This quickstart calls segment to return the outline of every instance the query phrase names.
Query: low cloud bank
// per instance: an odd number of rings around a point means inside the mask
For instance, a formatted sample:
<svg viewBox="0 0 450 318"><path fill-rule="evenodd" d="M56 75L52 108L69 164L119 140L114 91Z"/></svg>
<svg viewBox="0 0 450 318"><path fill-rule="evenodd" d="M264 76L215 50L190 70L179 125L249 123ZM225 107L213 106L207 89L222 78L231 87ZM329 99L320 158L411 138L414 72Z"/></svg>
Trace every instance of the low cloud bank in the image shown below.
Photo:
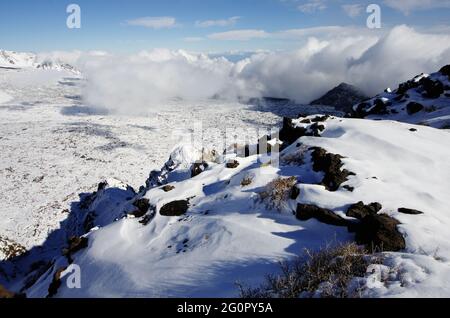
<svg viewBox="0 0 450 318"><path fill-rule="evenodd" d="M322 40L316 37L311 37L304 46L292 52L258 53L237 62L231 62L223 57L213 57L201 54L193 54L182 51L154 50L130 56L102 56L94 58L84 59L82 65L78 65L86 74L88 81L84 93L85 99L90 105L124 113L146 112L156 110L165 102L175 99L191 101L213 98L234 99L241 97L265 96L290 98L302 103L310 102L341 82L348 82L361 88L366 94L373 95L387 87L393 87L398 83L422 72L433 72L450 62L450 36L446 34L427 34L418 32L406 26L397 26L383 36L351 35L347 34L331 39Z"/></svg>

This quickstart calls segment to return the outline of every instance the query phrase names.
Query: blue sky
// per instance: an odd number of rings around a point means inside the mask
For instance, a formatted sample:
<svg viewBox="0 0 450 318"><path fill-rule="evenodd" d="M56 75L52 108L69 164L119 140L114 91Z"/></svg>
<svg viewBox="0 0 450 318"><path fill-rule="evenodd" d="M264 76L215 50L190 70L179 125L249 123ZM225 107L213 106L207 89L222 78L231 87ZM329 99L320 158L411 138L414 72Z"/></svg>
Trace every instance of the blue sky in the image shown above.
<svg viewBox="0 0 450 318"><path fill-rule="evenodd" d="M83 50L105 50L113 52L131 52L154 48L185 49L197 51L216 52L235 50L250 50L265 49L269 50L294 48L303 39L299 37L279 36L286 30L335 26L352 27L364 29L368 15L365 10L368 3L378 3L382 9L382 20L384 28L400 24L406 24L418 28L427 29L440 26L447 26L450 19L450 0L430 0L426 1L408 0L355 1L347 0L170 0L161 1L129 0L75 0L71 1L51 0L17 0L0 3L0 48L21 51ZM66 28L66 6L71 3L77 3L81 8L82 29L73 30Z"/></svg>

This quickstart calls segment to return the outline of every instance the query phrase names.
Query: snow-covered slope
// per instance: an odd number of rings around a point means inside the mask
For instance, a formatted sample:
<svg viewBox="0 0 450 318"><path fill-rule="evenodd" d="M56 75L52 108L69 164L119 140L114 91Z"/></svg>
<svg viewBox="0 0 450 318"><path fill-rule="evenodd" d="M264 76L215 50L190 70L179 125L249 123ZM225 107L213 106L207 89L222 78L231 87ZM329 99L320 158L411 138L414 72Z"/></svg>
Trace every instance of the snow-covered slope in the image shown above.
<svg viewBox="0 0 450 318"><path fill-rule="evenodd" d="M429 75L425 74L421 74L410 80L399 85L398 89L393 91L389 88L384 92L365 102L358 104L353 107L352 116L360 118L397 120L404 122L431 126L437 128L446 129L450 128L450 65L447 65L438 72Z"/></svg>
<svg viewBox="0 0 450 318"><path fill-rule="evenodd" d="M71 72L75 74L81 74L78 70L72 66L66 63L59 61L54 61L46 60L40 61L36 54L32 53L16 52L12 51L0 50L0 68L13 69L32 68L48 70L65 71Z"/></svg>
<svg viewBox="0 0 450 318"><path fill-rule="evenodd" d="M32 53L26 53L1 50L0 51L0 67L11 68L19 68L34 67L36 63L36 55Z"/></svg>
<svg viewBox="0 0 450 318"><path fill-rule="evenodd" d="M111 210L110 198L99 192L85 209L95 215L90 224L91 231L87 235L87 247L71 254L74 263L82 267L82 289L70 289L63 283L55 295L59 297L143 297L178 296L182 297L205 296L237 296L236 281L252 284L259 283L266 273L275 271L277 261L292 257L305 248L318 248L330 243L354 240L354 235L344 226L331 226L313 219L305 221L299 220L298 204L313 204L321 208L329 209L344 220L354 221L345 214L350 205L360 201L365 203L378 202L382 205L382 212L400 221L399 230L406 240L406 248L397 253L386 253L385 269L389 272L388 278L382 281L373 276L362 278L362 294L369 296L450 296L450 289L439 280L448 278L450 259L448 196L450 165L448 161L450 136L446 131L389 121L370 121L357 119L321 118L323 129L321 137L303 136L281 152L279 167L260 162L258 154L245 158L223 157L215 162L210 162L203 172L192 178L186 172L187 163L169 172L168 184L143 191L135 197L129 197ZM321 147L329 153L342 155L343 168L352 172L336 191L319 184L324 177L324 172L314 172L313 147ZM68 265L66 256L55 258L54 264L26 293L31 297L45 297L55 273ZM272 180L295 177L279 201L272 194ZM318 119L314 116L293 121L294 126L310 129ZM192 162L192 155L185 150L175 152L178 162ZM420 215L398 213L399 208L417 209L425 213ZM299 196L292 195L292 184L299 190Z"/></svg>
<svg viewBox="0 0 450 318"><path fill-rule="evenodd" d="M0 92L0 104L1 104L5 103L11 100L13 98L10 95L5 92L1 91Z"/></svg>

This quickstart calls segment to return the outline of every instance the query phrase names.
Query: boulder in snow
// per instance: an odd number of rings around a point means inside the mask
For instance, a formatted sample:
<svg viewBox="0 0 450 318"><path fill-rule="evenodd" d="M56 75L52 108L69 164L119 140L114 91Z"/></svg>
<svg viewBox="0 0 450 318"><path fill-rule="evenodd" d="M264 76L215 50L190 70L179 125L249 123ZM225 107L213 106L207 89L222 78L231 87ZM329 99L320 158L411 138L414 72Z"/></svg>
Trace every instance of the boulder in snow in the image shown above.
<svg viewBox="0 0 450 318"><path fill-rule="evenodd" d="M168 217L175 216L179 216L184 215L187 211L189 207L189 203L188 200L177 200L179 201L174 201L164 205L160 210L160 215L165 216L170 216Z"/></svg>
<svg viewBox="0 0 450 318"><path fill-rule="evenodd" d="M339 226L348 226L349 222L333 212L333 211L319 207L314 205L302 204L297 204L296 216L298 220L305 221L312 219L316 219L320 222L330 225Z"/></svg>

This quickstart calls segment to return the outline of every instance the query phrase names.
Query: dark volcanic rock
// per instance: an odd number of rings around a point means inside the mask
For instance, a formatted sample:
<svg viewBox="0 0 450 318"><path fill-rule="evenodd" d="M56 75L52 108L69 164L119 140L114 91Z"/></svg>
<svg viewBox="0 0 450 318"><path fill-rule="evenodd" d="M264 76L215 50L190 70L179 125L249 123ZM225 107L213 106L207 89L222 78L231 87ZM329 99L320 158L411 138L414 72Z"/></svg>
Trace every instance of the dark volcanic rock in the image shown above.
<svg viewBox="0 0 450 318"><path fill-rule="evenodd" d="M450 76L450 64L448 65L447 65L443 67L439 70L440 73L444 75Z"/></svg>
<svg viewBox="0 0 450 318"><path fill-rule="evenodd" d="M405 208L399 208L398 211L400 213L412 215L420 215L425 213L423 212L418 210Z"/></svg>
<svg viewBox="0 0 450 318"><path fill-rule="evenodd" d="M387 108L388 104L384 102L380 99L376 99L374 102L373 107L368 113L368 115L376 114L379 115L388 114Z"/></svg>
<svg viewBox="0 0 450 318"><path fill-rule="evenodd" d="M370 215L375 215L382 209L382 205L379 203L372 203L368 205L363 205L365 204L361 201L357 203L350 206L346 214L347 216L356 218L360 220Z"/></svg>
<svg viewBox="0 0 450 318"><path fill-rule="evenodd" d="M443 83L438 80L433 81L432 79L428 78L423 78L420 82L423 88L424 92L423 96L434 99L440 97L440 95L444 93L444 87Z"/></svg>
<svg viewBox="0 0 450 318"><path fill-rule="evenodd" d="M356 109L351 109L350 113L350 117L355 118L363 118L368 115L367 114L366 109L370 108L371 105L369 103L365 102L359 104L354 108Z"/></svg>
<svg viewBox="0 0 450 318"><path fill-rule="evenodd" d="M160 215L165 216L179 216L184 215L187 211L189 207L189 202L186 200L180 200L178 201L174 201L167 204L163 206L160 210Z"/></svg>
<svg viewBox="0 0 450 318"><path fill-rule="evenodd" d="M133 205L138 209L128 214L135 216L137 218L139 218L145 215L148 211L150 207L150 204L148 199L143 198L135 201L133 204Z"/></svg>
<svg viewBox="0 0 450 318"><path fill-rule="evenodd" d="M445 65L447 66L442 67L439 72L443 75L449 76L448 77L450 81L450 65Z"/></svg>
<svg viewBox="0 0 450 318"><path fill-rule="evenodd" d="M230 160L232 161L228 161L226 164L226 168L233 169L237 168L239 166L239 162L236 160Z"/></svg>
<svg viewBox="0 0 450 318"><path fill-rule="evenodd" d="M345 226L349 225L349 221L348 221L337 215L332 211L327 209L321 208L314 205L298 204L297 206L296 215L297 219L302 221L306 221L313 218L323 223L336 226Z"/></svg>
<svg viewBox="0 0 450 318"><path fill-rule="evenodd" d="M409 81L400 84L397 90L397 94L404 94L410 89L419 87L420 83L413 80L409 80Z"/></svg>
<svg viewBox="0 0 450 318"><path fill-rule="evenodd" d="M305 128L301 127L295 127L295 126L292 119L286 117L284 118L283 119L283 126L279 133L279 137L282 142L288 145L294 143L297 139L306 135L307 131Z"/></svg>
<svg viewBox="0 0 450 318"><path fill-rule="evenodd" d="M331 116L325 115L321 116L317 116L312 119L311 118L311 122L316 123L323 122L327 121L330 117Z"/></svg>
<svg viewBox="0 0 450 318"><path fill-rule="evenodd" d="M424 108L424 106L419 103L414 102L410 102L407 106L407 111L408 115L412 115L417 113L423 110Z"/></svg>
<svg viewBox="0 0 450 318"><path fill-rule="evenodd" d="M324 172L325 176L321 183L323 185L330 191L337 191L342 183L344 183L350 175L355 175L347 170L341 170L343 164L341 160L343 157L339 155L335 154L328 153L324 148L315 147L310 149L314 151L312 153L313 167L314 171L319 172Z"/></svg>
<svg viewBox="0 0 450 318"><path fill-rule="evenodd" d="M191 169L191 176L192 178L197 176L201 174L203 172L208 168L208 164L205 162L201 162L199 163L194 163Z"/></svg>
<svg viewBox="0 0 450 318"><path fill-rule="evenodd" d="M48 288L48 293L47 298L51 298L51 297L55 296L62 283L61 280L61 274L67 269L64 267L59 269L54 273L53 278L53 279Z"/></svg>
<svg viewBox="0 0 450 318"><path fill-rule="evenodd" d="M350 117L357 118L365 118L366 116L373 115L385 115L389 114L388 108L387 107L393 105L389 102L384 102L380 99L378 98L373 101L373 105L368 102L364 102L358 105L354 110L352 109L350 113Z"/></svg>
<svg viewBox="0 0 450 318"><path fill-rule="evenodd" d="M78 237L74 236L70 238L69 239L67 248L63 250L63 254L67 256L70 261L70 256L83 249L88 247L88 238L86 237Z"/></svg>
<svg viewBox="0 0 450 318"><path fill-rule="evenodd" d="M356 228L356 240L358 244L364 244L371 251L400 251L406 248L406 243L404 238L397 228L400 222L384 214L379 215L369 215L363 218L357 226Z"/></svg>
<svg viewBox="0 0 450 318"><path fill-rule="evenodd" d="M328 92L320 98L310 103L312 105L322 105L331 106L340 111L347 112L351 111L352 106L368 98L357 88L351 85L345 83L341 83L340 85L334 88Z"/></svg>
<svg viewBox="0 0 450 318"><path fill-rule="evenodd" d="M290 199L295 200L297 199L300 194L300 189L296 186L294 186L291 191L290 195Z"/></svg>
<svg viewBox="0 0 450 318"><path fill-rule="evenodd" d="M165 186L161 188L164 192L169 192L175 189L175 187L171 185L165 185Z"/></svg>

